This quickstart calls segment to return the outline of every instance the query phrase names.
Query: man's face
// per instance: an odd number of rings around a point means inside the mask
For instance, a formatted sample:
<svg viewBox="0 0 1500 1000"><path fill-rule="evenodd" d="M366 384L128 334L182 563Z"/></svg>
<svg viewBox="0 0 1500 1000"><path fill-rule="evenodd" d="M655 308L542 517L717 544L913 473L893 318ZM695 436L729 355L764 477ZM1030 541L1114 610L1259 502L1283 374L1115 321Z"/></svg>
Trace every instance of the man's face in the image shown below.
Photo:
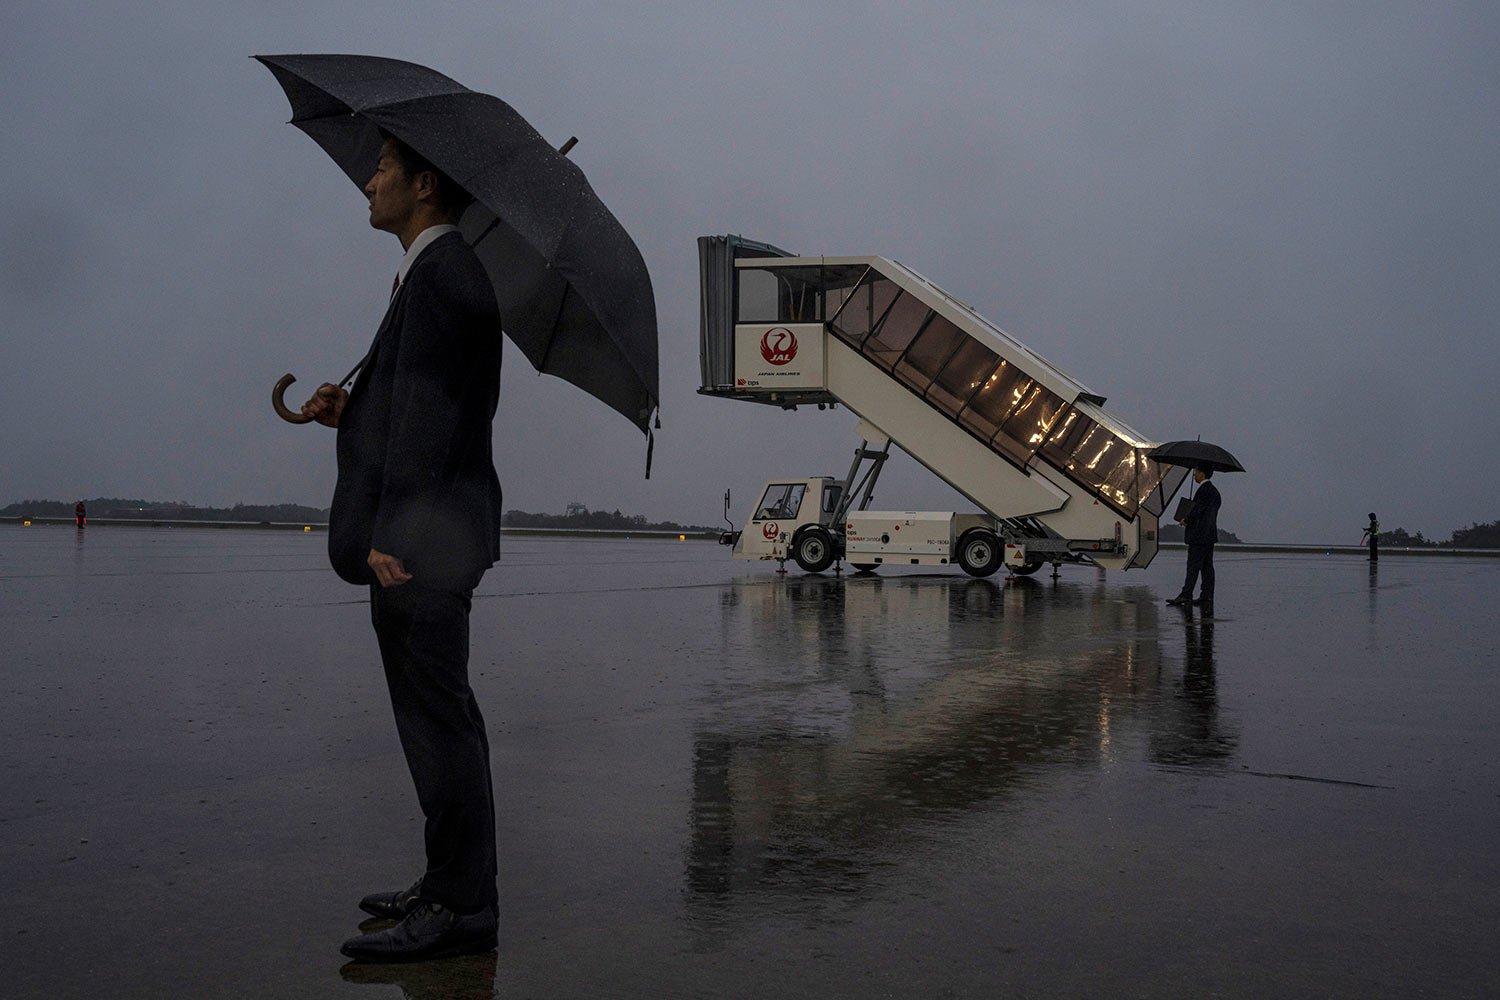
<svg viewBox="0 0 1500 1000"><path fill-rule="evenodd" d="M370 203L370 223L373 228L394 233L402 232L416 210L418 203L414 179L408 177L403 164L394 151L392 141L388 139L382 147L375 172L365 186L364 191Z"/></svg>
<svg viewBox="0 0 1500 1000"><path fill-rule="evenodd" d="M1195 469L1192 474L1195 482L1196 483L1200 484L1205 481L1206 477L1201 469Z"/></svg>

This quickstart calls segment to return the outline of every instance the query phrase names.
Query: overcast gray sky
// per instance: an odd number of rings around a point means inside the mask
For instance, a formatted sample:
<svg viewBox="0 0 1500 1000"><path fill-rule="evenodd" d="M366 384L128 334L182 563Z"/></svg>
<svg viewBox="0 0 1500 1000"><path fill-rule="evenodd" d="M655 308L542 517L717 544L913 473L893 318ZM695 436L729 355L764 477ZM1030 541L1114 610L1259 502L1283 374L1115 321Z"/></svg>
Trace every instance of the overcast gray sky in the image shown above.
<svg viewBox="0 0 1500 1000"><path fill-rule="evenodd" d="M1431 535L1500 517L1495 333L1500 291L1500 5L1485 2L1097 3L783 3L254 3L73 4L9 3L3 40L0 197L0 501L116 495L214 504L329 501L334 476L332 431L282 424L267 405L271 384L290 369L303 389L343 375L369 344L401 251L394 237L368 229L364 197L288 119L284 95L252 53L355 52L412 59L508 101L554 142L580 136L572 156L638 243L653 275L660 321L662 414L653 479L643 481L644 442L628 423L564 382L538 376L509 350L495 440L507 507L560 512L569 501L704 524L718 521L723 489L734 488L737 519L767 477L845 472L856 441L849 412L787 411L699 397L697 235L736 232L805 253L884 255L913 266L1109 399L1108 409L1154 439L1202 437L1231 449L1251 472L1221 479L1224 526L1251 540L1356 542L1367 514ZM885 473L877 506L941 510L965 503L904 455Z"/></svg>

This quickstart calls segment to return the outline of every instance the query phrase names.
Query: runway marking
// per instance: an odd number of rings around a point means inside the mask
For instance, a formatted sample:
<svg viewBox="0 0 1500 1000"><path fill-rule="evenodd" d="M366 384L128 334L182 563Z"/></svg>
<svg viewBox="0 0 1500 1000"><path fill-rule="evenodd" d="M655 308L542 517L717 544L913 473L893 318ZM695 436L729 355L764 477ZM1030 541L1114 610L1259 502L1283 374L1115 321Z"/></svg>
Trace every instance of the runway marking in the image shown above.
<svg viewBox="0 0 1500 1000"><path fill-rule="evenodd" d="M1237 770L1206 770L1201 768L1177 765L1160 765L1166 770L1203 776L1250 776L1309 782L1339 786L1386 790L1396 790L1396 786L1322 777L1285 772L1268 772L1252 770L1244 766Z"/></svg>
<svg viewBox="0 0 1500 1000"><path fill-rule="evenodd" d="M1396 786L1385 785L1288 773L1255 771L1243 768L1240 772L1230 772L1253 776L1312 782L1335 785L1375 789L1394 790Z"/></svg>

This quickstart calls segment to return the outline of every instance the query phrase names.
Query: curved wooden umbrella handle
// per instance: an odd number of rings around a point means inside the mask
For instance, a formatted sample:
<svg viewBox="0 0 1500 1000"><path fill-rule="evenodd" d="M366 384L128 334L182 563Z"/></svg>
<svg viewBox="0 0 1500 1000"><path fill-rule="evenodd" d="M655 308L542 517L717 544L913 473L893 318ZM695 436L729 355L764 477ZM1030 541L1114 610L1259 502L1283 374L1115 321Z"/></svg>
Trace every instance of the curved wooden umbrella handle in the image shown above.
<svg viewBox="0 0 1500 1000"><path fill-rule="evenodd" d="M276 383L272 391L272 405L277 415L287 422L295 424L304 424L310 422L311 418L304 415L287 407L283 401L284 391L296 381L293 373L287 373Z"/></svg>

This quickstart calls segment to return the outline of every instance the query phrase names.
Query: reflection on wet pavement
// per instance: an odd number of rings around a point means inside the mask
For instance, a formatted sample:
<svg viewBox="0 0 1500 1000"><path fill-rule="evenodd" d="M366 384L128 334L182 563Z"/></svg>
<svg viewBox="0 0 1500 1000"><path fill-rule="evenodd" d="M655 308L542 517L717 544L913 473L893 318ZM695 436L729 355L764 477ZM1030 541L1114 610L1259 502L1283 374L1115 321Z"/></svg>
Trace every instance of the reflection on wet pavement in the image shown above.
<svg viewBox="0 0 1500 1000"><path fill-rule="evenodd" d="M497 953L464 956L432 962L397 965L379 965L350 962L339 969L340 977L347 983L363 986L398 986L402 1000L489 1000L496 995Z"/></svg>
<svg viewBox="0 0 1500 1000"><path fill-rule="evenodd" d="M1186 652L1174 658L1161 649L1156 594L1143 587L1061 594L1029 579L1002 583L947 576L912 576L889 579L790 578L783 585L735 587L723 593L719 653L729 668L716 686L723 709L695 739L688 886L704 903L729 902L740 893L853 893L877 869L922 849L923 833L1033 787L1047 787L1057 770L1098 766L1125 726L1149 733L1152 758L1171 764L1220 764L1233 753L1234 738L1221 730L1215 701L1212 620L1189 620ZM777 672L780 683L768 690L760 677L766 664ZM738 656L753 649L753 662L737 670Z"/></svg>

